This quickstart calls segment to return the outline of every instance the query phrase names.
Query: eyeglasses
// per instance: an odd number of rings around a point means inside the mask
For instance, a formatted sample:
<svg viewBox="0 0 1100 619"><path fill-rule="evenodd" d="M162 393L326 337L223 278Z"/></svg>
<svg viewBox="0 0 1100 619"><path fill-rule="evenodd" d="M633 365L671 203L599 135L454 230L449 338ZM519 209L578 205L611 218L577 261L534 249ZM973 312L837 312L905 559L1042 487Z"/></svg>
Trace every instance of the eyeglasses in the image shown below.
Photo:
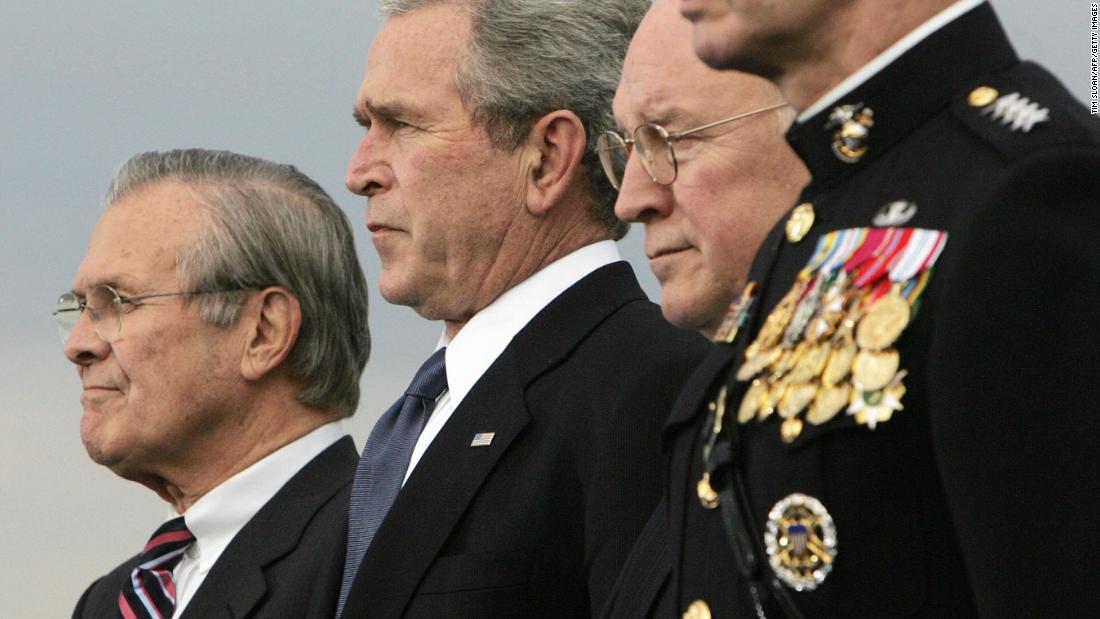
<svg viewBox="0 0 1100 619"><path fill-rule="evenodd" d="M121 333L123 305L136 305L147 299L161 297L210 294L251 290L242 288L196 292L162 292L131 296L122 296L109 285L97 285L91 289L83 299L73 291L62 294L58 300L53 315L57 321L62 342L66 342L71 332L85 309L90 310L92 326L98 336L106 342L115 342Z"/></svg>
<svg viewBox="0 0 1100 619"><path fill-rule="evenodd" d="M606 131L597 138L596 146L603 169L613 187L619 191L632 148L636 146L643 167L655 183L668 186L674 182L677 176L677 164L673 144L692 134L741 119L784 107L789 104L781 103L743 113L684 131L671 133L657 123L648 123L638 126L633 132L632 138L627 138L614 131Z"/></svg>

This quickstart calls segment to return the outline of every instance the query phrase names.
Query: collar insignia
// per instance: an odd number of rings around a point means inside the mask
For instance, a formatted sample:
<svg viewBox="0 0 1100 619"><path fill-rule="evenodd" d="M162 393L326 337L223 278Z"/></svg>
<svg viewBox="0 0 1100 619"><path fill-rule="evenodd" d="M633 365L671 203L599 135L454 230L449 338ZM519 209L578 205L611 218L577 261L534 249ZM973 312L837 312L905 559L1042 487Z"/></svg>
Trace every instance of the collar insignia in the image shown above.
<svg viewBox="0 0 1100 619"><path fill-rule="evenodd" d="M860 103L839 106L833 109L825 128L827 130L833 130L832 150L839 159L846 163L856 163L867 153L870 128L874 126L874 111Z"/></svg>

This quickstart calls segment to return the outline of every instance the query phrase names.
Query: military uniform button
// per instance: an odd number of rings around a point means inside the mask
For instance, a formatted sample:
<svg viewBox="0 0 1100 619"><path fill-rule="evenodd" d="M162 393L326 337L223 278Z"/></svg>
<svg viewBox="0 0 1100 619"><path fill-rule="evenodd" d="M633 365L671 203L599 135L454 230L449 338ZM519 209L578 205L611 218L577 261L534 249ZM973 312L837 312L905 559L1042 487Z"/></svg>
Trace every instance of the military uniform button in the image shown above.
<svg viewBox="0 0 1100 619"><path fill-rule="evenodd" d="M971 107L985 107L991 104L998 98L999 94L997 90L988 86L980 86L971 91L968 97L968 102Z"/></svg>
<svg viewBox="0 0 1100 619"><path fill-rule="evenodd" d="M815 217L814 209L812 204L807 202L800 204L794 208L785 226L786 234L788 241L792 243L797 243L805 237L814 223Z"/></svg>
<svg viewBox="0 0 1100 619"><path fill-rule="evenodd" d="M706 602L700 599L697 599L689 605L687 609L682 615L682 619L711 619L712 615L709 607Z"/></svg>

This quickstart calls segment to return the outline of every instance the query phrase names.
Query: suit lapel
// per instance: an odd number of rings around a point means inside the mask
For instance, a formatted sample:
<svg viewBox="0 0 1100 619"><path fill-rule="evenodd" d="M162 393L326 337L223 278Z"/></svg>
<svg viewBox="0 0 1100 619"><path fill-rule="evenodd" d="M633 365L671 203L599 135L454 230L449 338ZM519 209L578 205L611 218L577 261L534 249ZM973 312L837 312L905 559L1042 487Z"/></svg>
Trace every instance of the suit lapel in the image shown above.
<svg viewBox="0 0 1100 619"><path fill-rule="evenodd" d="M248 616L267 592L264 569L296 547L303 532L317 511L330 498L351 482L355 469L354 463L357 453L351 438L346 435L317 456L293 477L240 531L214 565L182 615L184 619Z"/></svg>
<svg viewBox="0 0 1100 619"><path fill-rule="evenodd" d="M372 542L352 589L344 615L355 616L361 611L380 617L399 616L414 594L416 587L500 458L529 422L524 396L528 384L566 359L572 349L610 314L628 302L646 299L627 263L619 262L600 268L571 287L540 312L515 338L475 385L433 441L410 476ZM470 443L476 433L494 432L490 446L473 447Z"/></svg>

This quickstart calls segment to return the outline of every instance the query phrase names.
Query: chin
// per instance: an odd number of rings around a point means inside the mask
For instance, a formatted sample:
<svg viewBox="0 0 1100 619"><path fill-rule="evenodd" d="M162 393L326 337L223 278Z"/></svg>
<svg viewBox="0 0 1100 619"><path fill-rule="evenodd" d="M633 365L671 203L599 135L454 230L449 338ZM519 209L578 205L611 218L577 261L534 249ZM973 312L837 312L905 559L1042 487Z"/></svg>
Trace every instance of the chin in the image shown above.
<svg viewBox="0 0 1100 619"><path fill-rule="evenodd" d="M693 33L693 47L696 54L706 65L717 70L734 70L757 75L769 80L777 77L782 73L774 61L773 54L762 47L740 37L717 24L696 24Z"/></svg>
<svg viewBox="0 0 1100 619"><path fill-rule="evenodd" d="M670 291L662 294L661 305L662 314L668 322L679 328L700 332L709 338L717 329L720 325L729 302L728 294L690 295L678 295L674 292Z"/></svg>

